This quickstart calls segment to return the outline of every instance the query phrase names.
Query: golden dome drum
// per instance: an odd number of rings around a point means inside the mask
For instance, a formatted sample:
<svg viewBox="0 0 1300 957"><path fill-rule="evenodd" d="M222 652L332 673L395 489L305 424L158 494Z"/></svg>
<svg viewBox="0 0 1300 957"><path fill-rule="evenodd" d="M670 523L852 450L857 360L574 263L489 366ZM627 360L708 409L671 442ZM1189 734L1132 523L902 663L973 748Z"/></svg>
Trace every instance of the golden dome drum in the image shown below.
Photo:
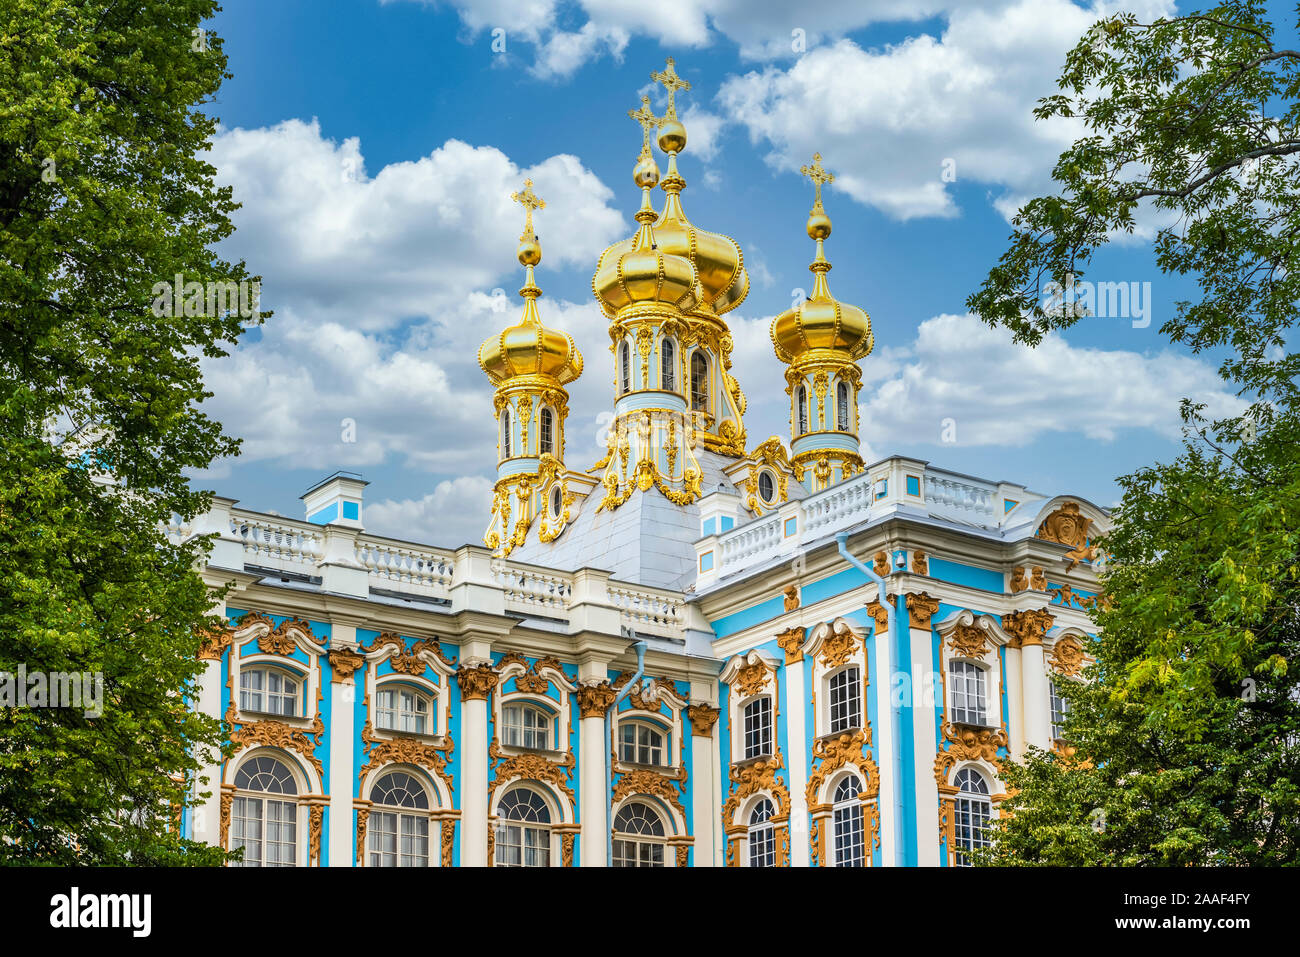
<svg viewBox="0 0 1300 957"><path fill-rule="evenodd" d="M478 354L479 364L494 386L521 376L543 376L554 378L561 386L578 379L583 367L583 360L571 336L566 333L544 327L538 322L530 322L526 319L518 324L508 327L482 344Z"/></svg>
<svg viewBox="0 0 1300 957"><path fill-rule="evenodd" d="M771 336L778 358L784 362L791 362L815 350L832 350L846 354L847 358L856 360L870 354L874 344L869 315L859 307L840 302L829 296L817 297L815 289L813 297L779 315L772 323Z"/></svg>

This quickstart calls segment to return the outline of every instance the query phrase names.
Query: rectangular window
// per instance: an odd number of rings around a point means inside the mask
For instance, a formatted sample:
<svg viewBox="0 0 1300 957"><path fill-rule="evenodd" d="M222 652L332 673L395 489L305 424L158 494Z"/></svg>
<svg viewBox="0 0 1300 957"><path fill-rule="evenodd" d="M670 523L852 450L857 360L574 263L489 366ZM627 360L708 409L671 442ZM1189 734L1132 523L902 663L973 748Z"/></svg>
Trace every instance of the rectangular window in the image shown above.
<svg viewBox="0 0 1300 957"><path fill-rule="evenodd" d="M1060 696L1056 681L1049 681L1051 720L1051 735L1053 740L1063 740L1063 727L1068 709L1068 702Z"/></svg>
<svg viewBox="0 0 1300 957"><path fill-rule="evenodd" d="M985 830L991 818L991 806L986 800L969 798L958 798L955 802L955 822L954 833L956 845L954 856L955 866L971 866L966 851L987 847L990 841Z"/></svg>
<svg viewBox="0 0 1300 957"><path fill-rule="evenodd" d="M952 710L952 720L957 723L981 726L987 725L986 701L984 669L971 662L963 661L950 662L950 671Z"/></svg>
<svg viewBox="0 0 1300 957"><path fill-rule="evenodd" d="M908 495L919 497L921 493L920 490L920 479L918 476L908 475L906 478L906 490Z"/></svg>
<svg viewBox="0 0 1300 957"><path fill-rule="evenodd" d="M519 706L510 706L503 709L503 743L509 746L545 750L549 748L551 718L539 709Z"/></svg>
<svg viewBox="0 0 1300 957"><path fill-rule="evenodd" d="M829 732L836 733L849 729L861 727L861 687L858 667L850 667L832 675L829 684Z"/></svg>
<svg viewBox="0 0 1300 957"><path fill-rule="evenodd" d="M775 867L775 837L774 828L770 824L749 831L749 867Z"/></svg>
<svg viewBox="0 0 1300 957"><path fill-rule="evenodd" d="M745 759L767 756L772 754L772 727L771 698L763 697L750 702L744 707L744 755Z"/></svg>
<svg viewBox="0 0 1300 957"><path fill-rule="evenodd" d="M664 765L664 736L647 725L629 722L620 725L620 758L623 762L650 765Z"/></svg>

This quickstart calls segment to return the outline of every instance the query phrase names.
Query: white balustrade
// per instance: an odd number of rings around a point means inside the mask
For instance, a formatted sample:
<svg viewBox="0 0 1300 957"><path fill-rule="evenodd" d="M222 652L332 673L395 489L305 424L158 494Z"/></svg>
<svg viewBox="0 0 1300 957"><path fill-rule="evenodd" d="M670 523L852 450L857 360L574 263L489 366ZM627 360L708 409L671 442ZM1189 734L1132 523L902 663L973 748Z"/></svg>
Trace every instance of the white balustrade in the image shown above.
<svg viewBox="0 0 1300 957"><path fill-rule="evenodd" d="M507 610L551 616L561 616L567 610L572 592L572 578L568 575L544 569L496 560L493 565L493 572L496 582L505 590L505 606Z"/></svg>
<svg viewBox="0 0 1300 957"><path fill-rule="evenodd" d="M358 563L368 570L372 586L398 591L411 591L439 598L448 598L453 579L454 557L453 552L423 547L361 534L356 541L355 556Z"/></svg>
<svg viewBox="0 0 1300 957"><path fill-rule="evenodd" d="M663 590L657 590L611 581L607 585L610 602L619 608L623 625L629 634L638 633L677 638L682 637L684 631L683 616L684 597L680 593Z"/></svg>
<svg viewBox="0 0 1300 957"><path fill-rule="evenodd" d="M247 512L231 512L230 534L243 544L245 563L260 567L311 574L315 573L315 565L323 553L323 540L319 526L279 519Z"/></svg>

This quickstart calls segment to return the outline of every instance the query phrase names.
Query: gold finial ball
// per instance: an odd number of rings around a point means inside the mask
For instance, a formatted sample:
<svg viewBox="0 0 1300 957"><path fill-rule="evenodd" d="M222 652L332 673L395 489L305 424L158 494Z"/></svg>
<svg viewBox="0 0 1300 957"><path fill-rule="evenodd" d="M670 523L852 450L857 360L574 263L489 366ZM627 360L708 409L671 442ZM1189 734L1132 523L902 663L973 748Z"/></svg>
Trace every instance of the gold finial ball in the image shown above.
<svg viewBox="0 0 1300 957"><path fill-rule="evenodd" d="M634 180L637 186L644 188L653 188L659 182L660 172L652 156L646 155L641 158L634 168Z"/></svg>
<svg viewBox="0 0 1300 957"><path fill-rule="evenodd" d="M518 250L518 260L521 265L528 266L535 266L541 261L541 248L539 243L535 234L530 240L521 240Z"/></svg>
<svg viewBox="0 0 1300 957"><path fill-rule="evenodd" d="M658 139L658 146L666 153L680 153L684 150L687 140L686 130L680 121L674 118L665 120L659 128Z"/></svg>
<svg viewBox="0 0 1300 957"><path fill-rule="evenodd" d="M825 239L831 234L832 226L830 218L823 209L815 209L810 212L806 225L807 235L814 240Z"/></svg>

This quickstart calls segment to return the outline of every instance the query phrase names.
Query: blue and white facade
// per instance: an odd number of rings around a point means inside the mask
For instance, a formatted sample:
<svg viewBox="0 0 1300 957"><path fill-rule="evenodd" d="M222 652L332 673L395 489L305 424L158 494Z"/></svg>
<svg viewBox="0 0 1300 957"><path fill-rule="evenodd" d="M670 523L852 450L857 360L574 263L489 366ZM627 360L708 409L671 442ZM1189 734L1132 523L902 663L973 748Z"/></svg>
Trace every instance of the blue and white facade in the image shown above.
<svg viewBox="0 0 1300 957"><path fill-rule="evenodd" d="M203 575L214 588L231 585L216 610L228 626L205 640L198 708L228 721L234 756L206 768L208 796L182 821L187 836L244 852L245 864L312 866L960 866L1005 797L1002 769L1031 747L1065 750L1054 683L1079 676L1093 632L1095 536L1109 527L1107 512L1080 498L957 474L905 456L864 463L858 441L860 365L874 347L869 316L830 294L821 155L805 170L817 189L806 229L815 246L813 294L772 321L773 349L786 367L791 435L749 444L725 314L743 302L749 285L739 244L687 220L676 158L687 142L673 96L689 88L669 62L654 78L670 91L666 116L632 111L644 132L633 179L641 193L637 235L608 247L597 265L592 291L609 321L614 418L604 458L586 470L565 465L566 386L584 372L573 338L544 327L534 275L543 255L531 222L546 203L526 184L515 197L528 211L517 257L525 269L521 320L485 340L478 361L493 385L499 469L484 544L453 547L393 540L366 532L363 480L339 472L304 494L304 521L246 510L220 497L200 520L171 534L215 536ZM668 165L662 182L650 145L653 128Z"/></svg>

